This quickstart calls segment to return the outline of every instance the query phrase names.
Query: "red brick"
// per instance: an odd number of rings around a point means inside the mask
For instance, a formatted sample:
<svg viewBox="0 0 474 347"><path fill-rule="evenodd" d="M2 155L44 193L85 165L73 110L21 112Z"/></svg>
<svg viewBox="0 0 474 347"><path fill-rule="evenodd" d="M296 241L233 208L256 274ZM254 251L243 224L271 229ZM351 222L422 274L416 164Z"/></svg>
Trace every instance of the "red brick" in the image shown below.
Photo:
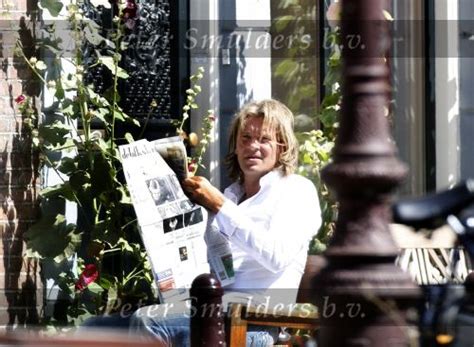
<svg viewBox="0 0 474 347"><path fill-rule="evenodd" d="M28 88L33 80L31 71L21 59L12 55L16 43L21 17L30 31L33 25L26 13L27 9L27 0L6 0L14 5L4 16L0 17L0 38L3 58L0 62L0 130L0 169L0 230L3 248L0 248L0 253L3 260L0 264L0 325L17 322L11 320L11 314L16 309L21 310L24 303L15 300L20 293L26 280L27 274L33 275L33 280L39 287L41 283L38 273L39 269L34 262L23 257L25 246L22 235L33 222L37 212L36 193L39 189L39 180L34 181L31 147L21 134L21 117L14 99ZM41 303L41 296L35 288L29 295L32 300L35 296L37 305Z"/></svg>
<svg viewBox="0 0 474 347"><path fill-rule="evenodd" d="M38 206L31 204L15 204L13 203L11 207L9 207L5 212L4 208L0 209L0 220L8 220L22 218L34 218L38 213Z"/></svg>
<svg viewBox="0 0 474 347"><path fill-rule="evenodd" d="M19 185L21 186L25 186L33 183L34 178L32 168L22 168L14 169L8 168L4 170L0 170L0 186L7 184L15 186Z"/></svg>
<svg viewBox="0 0 474 347"><path fill-rule="evenodd" d="M7 97L13 96L13 98L15 98L23 93L24 88L23 87L23 80L12 79L10 80L2 81L0 84L0 96Z"/></svg>
<svg viewBox="0 0 474 347"><path fill-rule="evenodd" d="M9 197L14 201L35 201L36 197L35 196L36 192L38 192L39 187L31 187L27 189L13 189L8 193L4 193L2 194L0 189L0 203L3 203L6 199L8 197ZM1 224L0 227L1 229Z"/></svg>
<svg viewBox="0 0 474 347"><path fill-rule="evenodd" d="M18 133L13 133L12 140L13 145L8 158L9 159L8 163L10 168L14 168L31 167L31 163L32 157L31 147L29 143L26 143L26 139L18 139Z"/></svg>
<svg viewBox="0 0 474 347"><path fill-rule="evenodd" d="M7 133L15 132L17 128L18 124L18 120L17 122L13 117L9 116L11 117L5 117L2 119L0 119L0 132Z"/></svg>
<svg viewBox="0 0 474 347"><path fill-rule="evenodd" d="M26 79L29 75L31 78L31 73L28 67L25 62L19 62L17 58L15 60L11 57L2 60L2 63L0 71L0 81L2 84L4 79Z"/></svg>
<svg viewBox="0 0 474 347"><path fill-rule="evenodd" d="M0 95L0 107L1 113L2 115L6 114L10 114L17 113L16 106L14 101L13 98L3 96L2 98ZM1 82L4 83L6 82Z"/></svg>
<svg viewBox="0 0 474 347"><path fill-rule="evenodd" d="M23 232L17 234L14 238L13 236L9 234L2 234L2 242L4 247L0 249L0 256L2 257L6 257L13 256L11 252L15 251L15 252L22 249L25 249L25 243L23 239ZM15 254L18 256L22 256L22 254ZM12 250L14 251L10 251L10 249ZM2 266L2 270L3 272L3 268Z"/></svg>

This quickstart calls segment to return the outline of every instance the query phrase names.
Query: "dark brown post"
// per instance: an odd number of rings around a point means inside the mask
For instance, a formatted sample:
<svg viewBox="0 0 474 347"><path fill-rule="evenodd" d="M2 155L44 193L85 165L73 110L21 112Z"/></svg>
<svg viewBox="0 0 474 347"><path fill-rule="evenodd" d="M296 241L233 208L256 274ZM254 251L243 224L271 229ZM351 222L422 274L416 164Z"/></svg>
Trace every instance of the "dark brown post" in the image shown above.
<svg viewBox="0 0 474 347"><path fill-rule="evenodd" d="M403 309L418 293L418 289L406 274L393 264L398 250L389 232L388 224L390 217L390 193L404 179L407 169L398 161L385 114L390 96L389 69L384 58L390 43L387 24L383 14L385 0L343 0L341 30L343 49L343 99L340 117L340 127L333 155L334 161L323 172L324 181L335 191L339 204L339 214L334 237L325 254L328 264L314 281L322 323L320 334L321 346L397 346L408 345L408 328Z"/></svg>
<svg viewBox="0 0 474 347"><path fill-rule="evenodd" d="M194 279L190 292L192 302L191 321L191 347L214 347L225 346L225 338L224 319L222 311L222 300L223 290L218 280L210 274L202 274Z"/></svg>

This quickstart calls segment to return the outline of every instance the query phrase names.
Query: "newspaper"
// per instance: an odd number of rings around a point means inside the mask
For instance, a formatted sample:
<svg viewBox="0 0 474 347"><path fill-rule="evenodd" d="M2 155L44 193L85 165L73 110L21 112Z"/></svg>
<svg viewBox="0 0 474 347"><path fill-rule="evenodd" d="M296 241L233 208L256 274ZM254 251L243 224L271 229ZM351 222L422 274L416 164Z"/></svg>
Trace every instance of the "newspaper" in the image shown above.
<svg viewBox="0 0 474 347"><path fill-rule="evenodd" d="M223 286L233 283L234 279L231 250L227 240L217 229L206 209L190 201L181 188L176 172L170 168L169 163L182 175L186 175L187 159L185 149L180 137L150 142L143 140L119 147L125 176L139 224L142 239L152 267L160 298L161 303L179 301L189 297L188 289L196 276L211 271L217 276Z"/></svg>
<svg viewBox="0 0 474 347"><path fill-rule="evenodd" d="M165 161L174 172L180 182L185 179L188 175L188 169L187 160L186 149L182 140L179 136L159 139L152 142L154 150L158 152Z"/></svg>

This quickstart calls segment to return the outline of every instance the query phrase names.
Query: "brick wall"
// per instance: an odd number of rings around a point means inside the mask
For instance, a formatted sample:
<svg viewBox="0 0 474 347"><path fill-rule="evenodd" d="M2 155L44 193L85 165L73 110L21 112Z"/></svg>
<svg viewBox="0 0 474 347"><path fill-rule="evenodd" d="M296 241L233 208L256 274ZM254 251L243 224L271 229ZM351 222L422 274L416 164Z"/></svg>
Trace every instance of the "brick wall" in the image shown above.
<svg viewBox="0 0 474 347"><path fill-rule="evenodd" d="M34 90L30 73L20 59L13 56L13 49L16 39L20 34L24 40L34 36L32 17L36 14L32 10L37 2L30 0L14 0L0 2L0 154L0 219L1 245L0 252L2 260L0 264L0 325L3 329L6 325L22 325L26 322L34 322L37 318L37 302L40 302L40 284L37 265L34 261L25 259L23 255L25 248L22 235L35 218L38 186L38 179L34 176L33 158L30 144L22 130L22 119L14 99L21 94L31 94Z"/></svg>

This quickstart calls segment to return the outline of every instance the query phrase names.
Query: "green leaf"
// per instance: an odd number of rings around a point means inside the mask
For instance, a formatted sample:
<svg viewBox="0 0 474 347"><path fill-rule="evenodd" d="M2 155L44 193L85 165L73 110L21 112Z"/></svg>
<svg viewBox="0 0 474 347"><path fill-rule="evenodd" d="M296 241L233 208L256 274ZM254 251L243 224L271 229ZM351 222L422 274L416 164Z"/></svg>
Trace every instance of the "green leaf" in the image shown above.
<svg viewBox="0 0 474 347"><path fill-rule="evenodd" d="M113 189L113 182L115 175L115 171L113 170L109 161L105 159L103 155L95 155L93 168L90 173L90 177L95 178L91 180L91 191L94 196L98 196L103 192Z"/></svg>
<svg viewBox="0 0 474 347"><path fill-rule="evenodd" d="M68 181L60 184L48 187L40 191L40 195L46 198L49 198L62 197L70 201L75 201L75 197L73 193L73 191Z"/></svg>
<svg viewBox="0 0 474 347"><path fill-rule="evenodd" d="M102 6L105 8L111 8L111 5L109 1L107 0L90 0L91 2L95 7Z"/></svg>
<svg viewBox="0 0 474 347"><path fill-rule="evenodd" d="M308 153L305 153L303 156L303 163L306 164L312 164L313 162L312 156Z"/></svg>
<svg viewBox="0 0 474 347"><path fill-rule="evenodd" d="M87 287L88 290L94 294L96 294L96 295L101 293L104 292L104 288L103 288L98 284L95 282L91 282Z"/></svg>
<svg viewBox="0 0 474 347"><path fill-rule="evenodd" d="M96 110L93 111L93 115L103 122L103 123L107 123L107 122L106 118L110 111L109 109L104 107L101 107Z"/></svg>
<svg viewBox="0 0 474 347"><path fill-rule="evenodd" d="M98 280L97 282L103 289L108 290L112 287L112 282L109 280L104 277L106 276L101 276ZM109 299L110 297L110 290L109 292Z"/></svg>
<svg viewBox="0 0 474 347"><path fill-rule="evenodd" d="M281 32L287 27L290 22L294 22L295 18L295 16L291 15L287 15L283 16L277 17L274 23L275 27L275 29L277 32Z"/></svg>
<svg viewBox="0 0 474 347"><path fill-rule="evenodd" d="M56 17L58 16L62 9L63 5L60 1L56 0L41 0L40 3L41 8L47 9L50 12L51 16Z"/></svg>
<svg viewBox="0 0 474 347"><path fill-rule="evenodd" d="M38 222L29 228L25 234L26 243L31 255L34 254L38 257L43 258L55 258L62 255L64 256L68 254L72 251L75 251L80 242L80 235L74 235L76 232L75 226L67 223L64 215L59 214L45 216Z"/></svg>
<svg viewBox="0 0 474 347"><path fill-rule="evenodd" d="M114 61L112 57L106 57L103 56L99 57L99 63L107 67L111 72L114 76L116 74L117 77L124 79L128 78L129 76L126 71L114 63Z"/></svg>
<svg viewBox="0 0 474 347"><path fill-rule="evenodd" d="M126 114L121 111L114 110L114 116L115 120L123 121L123 122L125 121L127 117Z"/></svg>
<svg viewBox="0 0 474 347"><path fill-rule="evenodd" d="M109 101L104 97L96 93L92 87L86 87L86 91L90 98L91 102L95 105L99 107L109 107L110 105Z"/></svg>
<svg viewBox="0 0 474 347"><path fill-rule="evenodd" d="M66 135L70 134L71 128L63 122L57 121L52 122L54 123L48 124L44 124L40 125L39 129L39 133L42 138L49 144L56 145L63 145L66 141Z"/></svg>
<svg viewBox="0 0 474 347"><path fill-rule="evenodd" d="M129 144L133 143L135 141L132 135L128 132L127 132L124 137L125 137L125 138Z"/></svg>
<svg viewBox="0 0 474 347"><path fill-rule="evenodd" d="M277 65L275 72L275 76L280 77L282 77L288 74L298 68L298 63L291 59L285 59Z"/></svg>
<svg viewBox="0 0 474 347"><path fill-rule="evenodd" d="M43 44L42 47L47 50L48 50L55 55L58 56L62 53L61 49L55 46L46 44Z"/></svg>
<svg viewBox="0 0 474 347"><path fill-rule="evenodd" d="M340 101L340 97L341 97L340 93L334 93L325 96L321 105L323 108L331 106L338 105Z"/></svg>
<svg viewBox="0 0 474 347"><path fill-rule="evenodd" d="M105 42L108 47L115 50L116 46L114 42L106 38L105 37Z"/></svg>
<svg viewBox="0 0 474 347"><path fill-rule="evenodd" d="M127 251L131 253L135 252L134 251L134 249L127 240L123 238L119 238L118 242L117 243L122 249L123 251Z"/></svg>
<svg viewBox="0 0 474 347"><path fill-rule="evenodd" d="M60 167L59 165L58 169L60 172L65 174L68 175L76 171L77 170L77 166L75 160L75 159L68 157L63 157L61 160Z"/></svg>
<svg viewBox="0 0 474 347"><path fill-rule="evenodd" d="M103 93L103 97L104 97L109 101L110 105L114 99L115 99L117 103L120 103L121 99L120 94L119 92L114 90L113 86L111 86Z"/></svg>
<svg viewBox="0 0 474 347"><path fill-rule="evenodd" d="M317 92L316 87L315 85L311 84L307 85L305 85L300 87L299 92L302 98L310 98L315 97Z"/></svg>
<svg viewBox="0 0 474 347"><path fill-rule="evenodd" d="M87 192L91 185L90 180L90 173L85 171L76 171L70 176L69 183L72 189L77 192Z"/></svg>
<svg viewBox="0 0 474 347"><path fill-rule="evenodd" d="M87 41L93 45L96 46L100 45L105 39L105 38L101 36L98 32L98 31L92 29L91 27L87 26L86 26L84 30L84 35Z"/></svg>
<svg viewBox="0 0 474 347"><path fill-rule="evenodd" d="M324 126L327 127L332 128L338 117L338 111L337 111L333 108L326 108L325 110L324 108L320 116L320 119Z"/></svg>

